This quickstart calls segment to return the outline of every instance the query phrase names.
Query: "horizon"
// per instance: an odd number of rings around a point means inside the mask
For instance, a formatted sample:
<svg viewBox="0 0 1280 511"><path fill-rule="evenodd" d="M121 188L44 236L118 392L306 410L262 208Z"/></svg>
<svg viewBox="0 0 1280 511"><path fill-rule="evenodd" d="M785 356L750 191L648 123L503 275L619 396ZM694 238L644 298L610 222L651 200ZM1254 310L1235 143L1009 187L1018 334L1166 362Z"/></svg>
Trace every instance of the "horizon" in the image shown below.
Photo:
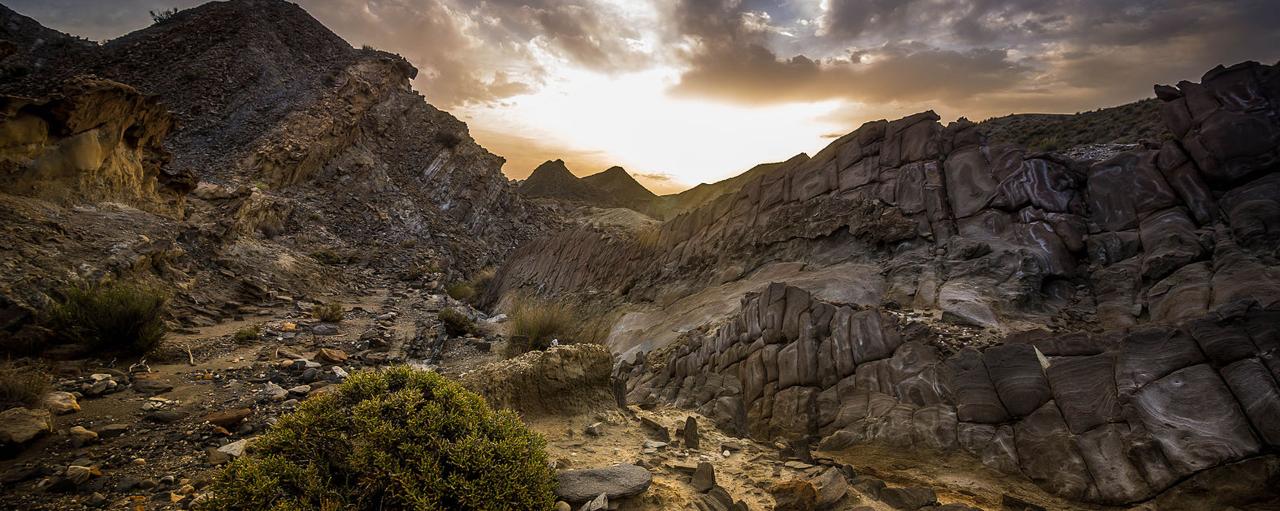
<svg viewBox="0 0 1280 511"><path fill-rule="evenodd" d="M524 179L543 161L562 159L579 178L619 165L654 193L667 194L732 177L759 164L782 161L800 153L812 154L869 120L890 119L932 109L948 121L964 116L975 121L1018 113L1068 114L1125 104L1153 96L1152 85L1198 79L1206 68L1248 60L1270 63L1280 59L1280 16L1263 1L1236 1L1207 6L1191 1L1150 2L1116 9L1106 2L1089 0L1073 7L1024 5L1014 0L936 5L920 0L899 3L763 0L701 2L596 0L471 2L467 0L414 0L393 5L353 0L305 0L296 3L354 47L367 45L402 55L421 70L413 85L432 104L464 120L478 143L507 160L502 172L510 179ZM5 4L53 29L102 42L151 25L149 11L193 7L204 1L129 0L113 2L18 0ZM1166 53L1180 53L1183 59L1160 59Z"/></svg>

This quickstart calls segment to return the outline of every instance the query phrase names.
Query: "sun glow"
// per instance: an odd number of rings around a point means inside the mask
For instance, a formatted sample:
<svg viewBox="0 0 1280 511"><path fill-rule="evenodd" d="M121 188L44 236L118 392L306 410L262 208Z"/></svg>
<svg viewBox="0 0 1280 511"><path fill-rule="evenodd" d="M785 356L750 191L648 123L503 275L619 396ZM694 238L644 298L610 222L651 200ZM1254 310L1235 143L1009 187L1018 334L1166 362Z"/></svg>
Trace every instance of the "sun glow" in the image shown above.
<svg viewBox="0 0 1280 511"><path fill-rule="evenodd" d="M457 113L479 131L480 143L487 145L482 133L491 130L518 134L550 146L567 148L567 152L589 152L638 174L660 173L671 177L668 188L682 188L731 177L759 163L784 160L800 152L812 153L830 141L823 134L853 130L857 126L838 126L822 119L840 106L836 102L802 103L755 107L673 97L665 93L677 80L678 70L658 68L612 76L574 69L561 69L537 92L507 99L500 104L466 108ZM523 168L518 161L510 161L504 171L510 176L523 178L533 167ZM584 175L604 168L573 168ZM502 147L496 144L491 149L502 156Z"/></svg>

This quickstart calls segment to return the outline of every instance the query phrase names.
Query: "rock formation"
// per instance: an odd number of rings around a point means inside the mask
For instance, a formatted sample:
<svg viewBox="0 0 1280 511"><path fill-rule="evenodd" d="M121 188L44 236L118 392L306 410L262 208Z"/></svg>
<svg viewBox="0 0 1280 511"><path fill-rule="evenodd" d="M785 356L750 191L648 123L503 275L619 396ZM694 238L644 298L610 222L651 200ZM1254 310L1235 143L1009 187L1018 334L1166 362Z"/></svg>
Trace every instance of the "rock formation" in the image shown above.
<svg viewBox="0 0 1280 511"><path fill-rule="evenodd" d="M1274 456L1278 389L1274 327L1280 316L1276 251L1280 221L1277 156L1280 152L1280 70L1250 62L1209 71L1200 82L1156 89L1172 139L1090 161L985 142L971 122L941 126L932 112L866 124L787 172L763 174L733 192L662 224L655 239L580 229L533 241L517 250L499 273L500 289L604 296L627 311L608 342L624 361L616 373L627 380L628 401L694 407L727 428L759 438L813 437L829 450L863 442L968 452L993 468L1025 476L1050 491L1075 500L1117 504L1143 501L1190 476L1256 455ZM934 329L949 323L995 341L957 346L941 342ZM794 263L786 281L759 281ZM721 314L684 314L687 303Z"/></svg>

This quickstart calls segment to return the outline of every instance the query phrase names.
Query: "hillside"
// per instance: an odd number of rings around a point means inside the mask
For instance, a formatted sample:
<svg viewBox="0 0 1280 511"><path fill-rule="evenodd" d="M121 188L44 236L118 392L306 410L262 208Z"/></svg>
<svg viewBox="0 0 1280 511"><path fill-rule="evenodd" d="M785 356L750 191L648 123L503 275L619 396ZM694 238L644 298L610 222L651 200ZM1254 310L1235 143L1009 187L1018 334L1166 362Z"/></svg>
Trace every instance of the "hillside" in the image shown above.
<svg viewBox="0 0 1280 511"><path fill-rule="evenodd" d="M476 144L460 120L431 106L409 84L418 71L401 57L376 50L355 49L295 4L278 0L230 0L183 10L166 20L99 46L52 30L7 8L0 8L0 36L12 43L0 62L0 70L21 77L0 83L0 92L19 104L34 101L69 117L23 154L10 154L7 192L53 200L60 207L75 207L79 201L113 199L146 211L168 215L168 226L150 235L182 247L184 272L197 282L227 270L237 277L177 293L176 302L185 304L273 293L275 287L287 296L318 287L350 285L379 273L421 274L420 268L445 268L457 276L495 264L512 248L558 220L522 200L500 172L503 160ZM86 272L105 272L92 261L48 260L41 269L29 268L30 260L15 257L13 263L31 273L7 273L0 281L0 293L24 296L17 303L40 303L43 294L67 281L67 266ZM95 176L40 165L73 165L77 129L94 133L94 118L135 118L100 149L121 159L102 162ZM39 210L10 205L12 215L38 215L25 221L35 229L56 225ZM361 265L364 272L342 272L348 279L298 278L298 274L328 275L335 263ZM200 316L225 314L202 306ZM302 262L264 265L259 259ZM81 85L86 75L105 82ZM22 278L40 285L15 287ZM26 122L26 109L10 122ZM202 233L177 239L183 231Z"/></svg>
<svg viewBox="0 0 1280 511"><path fill-rule="evenodd" d="M1027 147L1034 150L1060 150L1087 144L1134 144L1142 140L1162 141L1168 138L1169 134L1160 117L1160 103L1155 97L1123 105L1074 114L1016 114L988 119L978 123L979 130L993 143L1010 143Z"/></svg>
<svg viewBox="0 0 1280 511"><path fill-rule="evenodd" d="M615 166L604 171L581 178L581 181L607 194L618 204L633 210L643 212L648 211L657 196L638 182L623 167Z"/></svg>

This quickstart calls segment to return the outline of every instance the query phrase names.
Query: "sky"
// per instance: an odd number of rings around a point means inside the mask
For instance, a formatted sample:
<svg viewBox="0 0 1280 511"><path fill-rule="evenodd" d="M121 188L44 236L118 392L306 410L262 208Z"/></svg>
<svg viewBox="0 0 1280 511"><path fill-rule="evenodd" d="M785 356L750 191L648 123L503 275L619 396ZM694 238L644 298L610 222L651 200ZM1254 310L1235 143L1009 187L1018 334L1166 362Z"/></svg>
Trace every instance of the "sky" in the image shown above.
<svg viewBox="0 0 1280 511"><path fill-rule="evenodd" d="M1152 84L1196 80L1212 66L1250 60L1273 63L1280 59L1280 7L1275 0L1075 0L1056 2L1037 0L299 0L299 5L355 46L368 45L403 55L421 70L413 85L433 104L467 121L474 138L491 151L508 159L503 171L512 178L523 178L541 161L560 158L579 176L621 164L653 191L667 193L736 175L759 163L784 160L802 151L811 154L864 122L933 109L947 121L963 116L975 121L1011 113L1073 113L1152 97ZM0 0L51 28L101 41L150 25L149 11L200 4L195 0Z"/></svg>

